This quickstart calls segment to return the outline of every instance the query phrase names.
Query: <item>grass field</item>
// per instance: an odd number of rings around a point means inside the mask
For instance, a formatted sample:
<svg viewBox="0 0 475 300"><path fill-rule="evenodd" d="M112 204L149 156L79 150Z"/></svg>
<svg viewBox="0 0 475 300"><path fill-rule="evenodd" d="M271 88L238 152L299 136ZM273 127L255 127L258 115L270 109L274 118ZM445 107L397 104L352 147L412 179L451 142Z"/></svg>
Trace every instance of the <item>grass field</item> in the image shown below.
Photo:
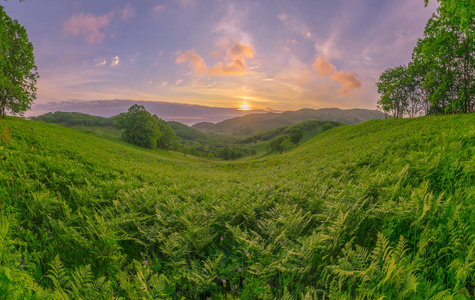
<svg viewBox="0 0 475 300"><path fill-rule="evenodd" d="M475 278L475 114L459 116L446 116L391 120L376 120L357 125L334 128L281 155L275 154L256 159L231 162L209 161L169 151L147 150L121 142L53 125L8 117L0 122L0 299L321 299L469 299L474 296Z"/></svg>

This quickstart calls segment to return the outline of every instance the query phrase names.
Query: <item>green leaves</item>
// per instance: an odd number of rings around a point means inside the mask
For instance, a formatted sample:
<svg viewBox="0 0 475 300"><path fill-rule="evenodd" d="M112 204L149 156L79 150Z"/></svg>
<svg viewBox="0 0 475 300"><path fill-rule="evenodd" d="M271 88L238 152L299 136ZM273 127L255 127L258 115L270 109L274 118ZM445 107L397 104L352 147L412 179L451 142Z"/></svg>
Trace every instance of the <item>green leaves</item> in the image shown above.
<svg viewBox="0 0 475 300"><path fill-rule="evenodd" d="M290 132L289 136L292 143L298 145L301 140L302 140L303 136L303 131L299 128L293 128Z"/></svg>
<svg viewBox="0 0 475 300"><path fill-rule="evenodd" d="M38 75L33 52L33 45L29 42L26 30L19 24L17 20L12 20L5 12L2 6L0 6L0 116L4 117L7 109L14 114L20 114L29 109L36 96L36 82Z"/></svg>
<svg viewBox="0 0 475 300"><path fill-rule="evenodd" d="M377 84L380 95L378 106L382 110L393 113L396 118L407 115L413 117L418 115L468 113L473 111L475 102L475 51L475 2L471 0L441 0L437 12L428 20L424 32L424 38L418 41L412 55L412 61L406 70L404 66L386 70L381 76Z"/></svg>
<svg viewBox="0 0 475 300"><path fill-rule="evenodd" d="M145 110L144 106L136 104L129 108L128 113L122 113L115 118L115 122L118 129L124 129L122 136L125 141L146 148L157 148L157 142L162 135L160 131L157 118L154 118L149 112Z"/></svg>

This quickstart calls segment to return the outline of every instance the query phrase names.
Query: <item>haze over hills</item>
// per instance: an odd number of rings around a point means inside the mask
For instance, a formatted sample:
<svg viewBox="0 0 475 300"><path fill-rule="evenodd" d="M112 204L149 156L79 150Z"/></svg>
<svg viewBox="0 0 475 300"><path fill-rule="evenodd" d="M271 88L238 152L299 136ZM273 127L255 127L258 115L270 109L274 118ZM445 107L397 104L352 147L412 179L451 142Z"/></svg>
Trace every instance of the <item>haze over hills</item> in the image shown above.
<svg viewBox="0 0 475 300"><path fill-rule="evenodd" d="M27 117L38 116L50 112L62 111L63 112L76 112L109 118L123 112L126 112L128 108L135 104L143 105L151 114L155 114L162 119L168 121L176 121L187 125L191 125L198 122L220 122L227 119L245 115L249 112L235 108L215 107L211 106L177 103L158 101L150 101L123 99L117 99L115 100L105 100L83 101L79 100L59 101L48 103L43 103L33 104L32 109L25 114ZM269 112L266 110L253 110L253 112L260 113Z"/></svg>
<svg viewBox="0 0 475 300"><path fill-rule="evenodd" d="M352 109L344 110L336 108L324 108L316 110L314 109L305 108L295 111L289 111L278 113L251 114L222 121L215 124L208 122L203 122L195 124L191 127L203 132L227 135L243 136L270 129L282 126L295 124L303 121L314 120L324 120L341 122L350 125L358 124L369 120L386 118L385 114L377 110L357 109Z"/></svg>

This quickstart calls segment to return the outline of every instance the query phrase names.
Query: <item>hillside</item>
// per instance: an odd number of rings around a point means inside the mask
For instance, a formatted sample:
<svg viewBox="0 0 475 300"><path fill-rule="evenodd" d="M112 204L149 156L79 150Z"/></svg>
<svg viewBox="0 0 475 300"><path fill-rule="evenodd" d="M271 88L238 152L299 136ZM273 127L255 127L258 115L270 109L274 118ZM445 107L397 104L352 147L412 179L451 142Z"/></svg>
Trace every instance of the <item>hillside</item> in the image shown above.
<svg viewBox="0 0 475 300"><path fill-rule="evenodd" d="M193 125L192 124L192 129L193 128L200 131L205 132L209 129L215 125L215 123L209 122L199 122L201 123L197 123Z"/></svg>
<svg viewBox="0 0 475 300"><path fill-rule="evenodd" d="M245 116L229 119L215 124L211 126L212 123L197 123L191 127L207 133L213 133L225 135L244 136L286 125L290 125L309 120L320 120L335 121L351 125L362 123L362 122L375 119L383 119L387 116L379 111L375 110L357 109L343 110L335 108L326 108L317 110L311 109L303 109L296 111L289 111L281 113L250 114Z"/></svg>
<svg viewBox="0 0 475 300"><path fill-rule="evenodd" d="M342 126L329 130L283 155L271 155L258 160L231 162L206 161L174 152L145 150L119 141L109 140L54 125L11 118L0 120L0 298L73 299L110 299L112 295L126 299L184 298L299 299L353 299L357 298L416 299L470 299L475 285L475 226L473 220L475 205L475 114L459 116L446 116L409 119L374 120L353 126Z"/></svg>

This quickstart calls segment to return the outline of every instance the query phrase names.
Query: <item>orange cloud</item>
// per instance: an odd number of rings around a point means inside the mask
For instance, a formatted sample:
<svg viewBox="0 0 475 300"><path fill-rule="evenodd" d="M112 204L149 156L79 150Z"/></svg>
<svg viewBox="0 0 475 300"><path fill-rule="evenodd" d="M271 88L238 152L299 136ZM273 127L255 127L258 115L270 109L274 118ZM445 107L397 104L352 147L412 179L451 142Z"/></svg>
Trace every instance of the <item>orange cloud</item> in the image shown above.
<svg viewBox="0 0 475 300"><path fill-rule="evenodd" d="M202 73L206 72L207 68L206 64L203 58L193 49L192 49L182 53L181 51L177 52L178 56L176 59L175 63L178 64L182 64L187 63L189 67L193 69L194 71L198 73Z"/></svg>
<svg viewBox="0 0 475 300"><path fill-rule="evenodd" d="M338 92L345 94L350 93L354 90L358 90L362 88L363 84L359 79L356 73L350 72L338 71L336 67L325 57L317 57L314 63L313 67L315 72L322 78L329 76L330 79L340 84L342 87Z"/></svg>
<svg viewBox="0 0 475 300"><path fill-rule="evenodd" d="M226 51L224 61L219 61L209 72L210 75L217 75L221 74L226 75L241 75L245 73L247 69L246 58L254 58L254 50L251 46L243 44L239 42L233 42Z"/></svg>
<svg viewBox="0 0 475 300"><path fill-rule="evenodd" d="M113 16L113 12L105 15L97 16L90 14L86 14L82 13L73 15L67 22L63 24L62 30L64 34L75 36L82 36L86 42L90 44L101 43L106 36L106 34L101 30L106 27L110 24L111 19Z"/></svg>
<svg viewBox="0 0 475 300"><path fill-rule="evenodd" d="M315 71L320 77L321 78L326 77L324 76L329 76L337 72L337 68L326 58L322 57L317 57L314 63L313 67Z"/></svg>
<svg viewBox="0 0 475 300"><path fill-rule="evenodd" d="M238 42L232 46L232 47L227 50L227 55L225 56L229 59L240 58L253 58L254 56L254 50L250 47L252 46L245 45Z"/></svg>
<svg viewBox="0 0 475 300"><path fill-rule="evenodd" d="M341 71L331 75L330 78L335 81L338 82L343 85L342 90L341 88L339 92L344 94L351 93L351 90L358 90L362 88L362 83L358 78L356 73L352 72L345 72Z"/></svg>
<svg viewBox="0 0 475 300"><path fill-rule="evenodd" d="M241 75L245 73L246 69L245 63L241 60L238 59L226 64L222 62L218 62L209 72L210 75L217 75L221 74L228 75Z"/></svg>

